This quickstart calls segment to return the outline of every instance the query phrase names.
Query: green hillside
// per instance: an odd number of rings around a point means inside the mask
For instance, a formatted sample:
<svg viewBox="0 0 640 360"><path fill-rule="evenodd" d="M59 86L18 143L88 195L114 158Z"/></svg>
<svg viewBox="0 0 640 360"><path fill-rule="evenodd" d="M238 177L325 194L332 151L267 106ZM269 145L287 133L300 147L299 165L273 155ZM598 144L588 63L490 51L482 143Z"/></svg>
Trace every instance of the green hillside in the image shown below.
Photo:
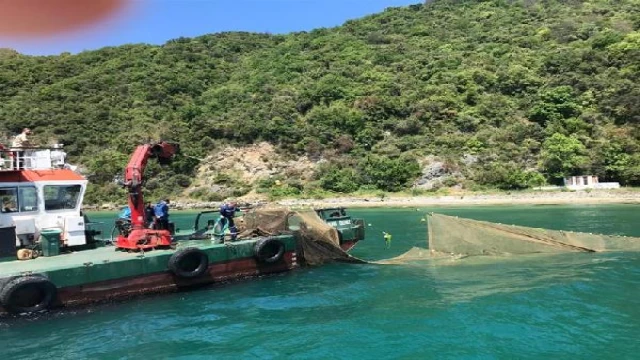
<svg viewBox="0 0 640 360"><path fill-rule="evenodd" d="M0 52L0 131L8 136L29 125L44 142L55 139L65 144L72 161L83 163L95 184L89 197L93 202L121 195L112 180L123 168L132 149L142 140L161 139L180 141L184 154L167 170L160 172L148 188L157 193L179 193L189 186L200 159L224 145L269 141L287 153L327 159L316 171L316 181L302 184L291 178L290 193L311 191L317 188L347 193L362 188L394 191L408 188L422 172L418 161L430 155L438 156L455 176L448 182L473 189L483 186L515 189L558 181L563 175L586 173L630 185L640 185L640 0L544 1L437 1L389 10L333 28L283 35L228 33L176 39L162 46L134 44L69 55L39 57L25 56L6 50ZM152 166L151 173L159 173L159 167Z"/></svg>

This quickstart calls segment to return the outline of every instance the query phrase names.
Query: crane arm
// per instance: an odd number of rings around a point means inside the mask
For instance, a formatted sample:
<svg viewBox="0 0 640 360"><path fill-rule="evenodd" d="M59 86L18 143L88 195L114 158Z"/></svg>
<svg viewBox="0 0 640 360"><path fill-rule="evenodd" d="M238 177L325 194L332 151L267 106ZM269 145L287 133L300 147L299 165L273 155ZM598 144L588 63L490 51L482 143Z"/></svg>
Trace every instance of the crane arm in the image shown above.
<svg viewBox="0 0 640 360"><path fill-rule="evenodd" d="M144 172L147 162L152 157L156 157L161 164L168 163L179 150L178 145L165 142L139 145L133 153L125 170L124 182L124 186L128 188L129 197L128 204L131 211L132 228L144 228L144 201L142 193L142 187Z"/></svg>

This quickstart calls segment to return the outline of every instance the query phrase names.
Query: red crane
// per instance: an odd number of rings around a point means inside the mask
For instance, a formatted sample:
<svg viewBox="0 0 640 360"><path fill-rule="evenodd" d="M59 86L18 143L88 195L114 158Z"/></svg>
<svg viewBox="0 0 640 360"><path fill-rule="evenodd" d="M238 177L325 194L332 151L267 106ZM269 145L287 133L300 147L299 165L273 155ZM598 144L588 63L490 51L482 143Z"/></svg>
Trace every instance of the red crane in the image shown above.
<svg viewBox="0 0 640 360"><path fill-rule="evenodd" d="M131 231L126 234L121 234L117 237L116 248L121 249L138 250L151 249L157 247L166 247L171 245L171 231L166 229L158 230L145 228L145 212L142 188L145 167L149 158L156 157L161 164L168 163L179 150L178 145L165 142L158 143L139 145L133 153L125 170L125 176L123 185L128 189L128 204L131 211Z"/></svg>

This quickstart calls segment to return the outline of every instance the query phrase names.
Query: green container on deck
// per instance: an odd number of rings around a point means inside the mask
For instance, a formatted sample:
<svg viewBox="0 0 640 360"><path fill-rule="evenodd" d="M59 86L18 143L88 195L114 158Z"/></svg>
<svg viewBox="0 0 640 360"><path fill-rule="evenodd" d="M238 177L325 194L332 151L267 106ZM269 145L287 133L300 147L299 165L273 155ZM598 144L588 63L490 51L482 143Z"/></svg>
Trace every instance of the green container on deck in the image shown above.
<svg viewBox="0 0 640 360"><path fill-rule="evenodd" d="M61 229L45 229L41 231L40 238L41 245L43 256L48 257L52 256L56 256L60 254L60 241Z"/></svg>

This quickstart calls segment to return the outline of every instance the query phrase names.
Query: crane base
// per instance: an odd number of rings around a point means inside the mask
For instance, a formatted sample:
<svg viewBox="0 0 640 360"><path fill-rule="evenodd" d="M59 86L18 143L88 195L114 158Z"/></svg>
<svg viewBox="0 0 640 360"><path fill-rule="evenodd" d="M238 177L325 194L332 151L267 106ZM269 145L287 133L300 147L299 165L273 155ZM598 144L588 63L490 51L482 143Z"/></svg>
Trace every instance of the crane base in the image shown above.
<svg viewBox="0 0 640 360"><path fill-rule="evenodd" d="M142 250L149 250L160 247L169 248L172 244L172 238L169 230L136 229L133 229L127 237L120 235L118 237L115 245L117 249L124 249L137 251Z"/></svg>

